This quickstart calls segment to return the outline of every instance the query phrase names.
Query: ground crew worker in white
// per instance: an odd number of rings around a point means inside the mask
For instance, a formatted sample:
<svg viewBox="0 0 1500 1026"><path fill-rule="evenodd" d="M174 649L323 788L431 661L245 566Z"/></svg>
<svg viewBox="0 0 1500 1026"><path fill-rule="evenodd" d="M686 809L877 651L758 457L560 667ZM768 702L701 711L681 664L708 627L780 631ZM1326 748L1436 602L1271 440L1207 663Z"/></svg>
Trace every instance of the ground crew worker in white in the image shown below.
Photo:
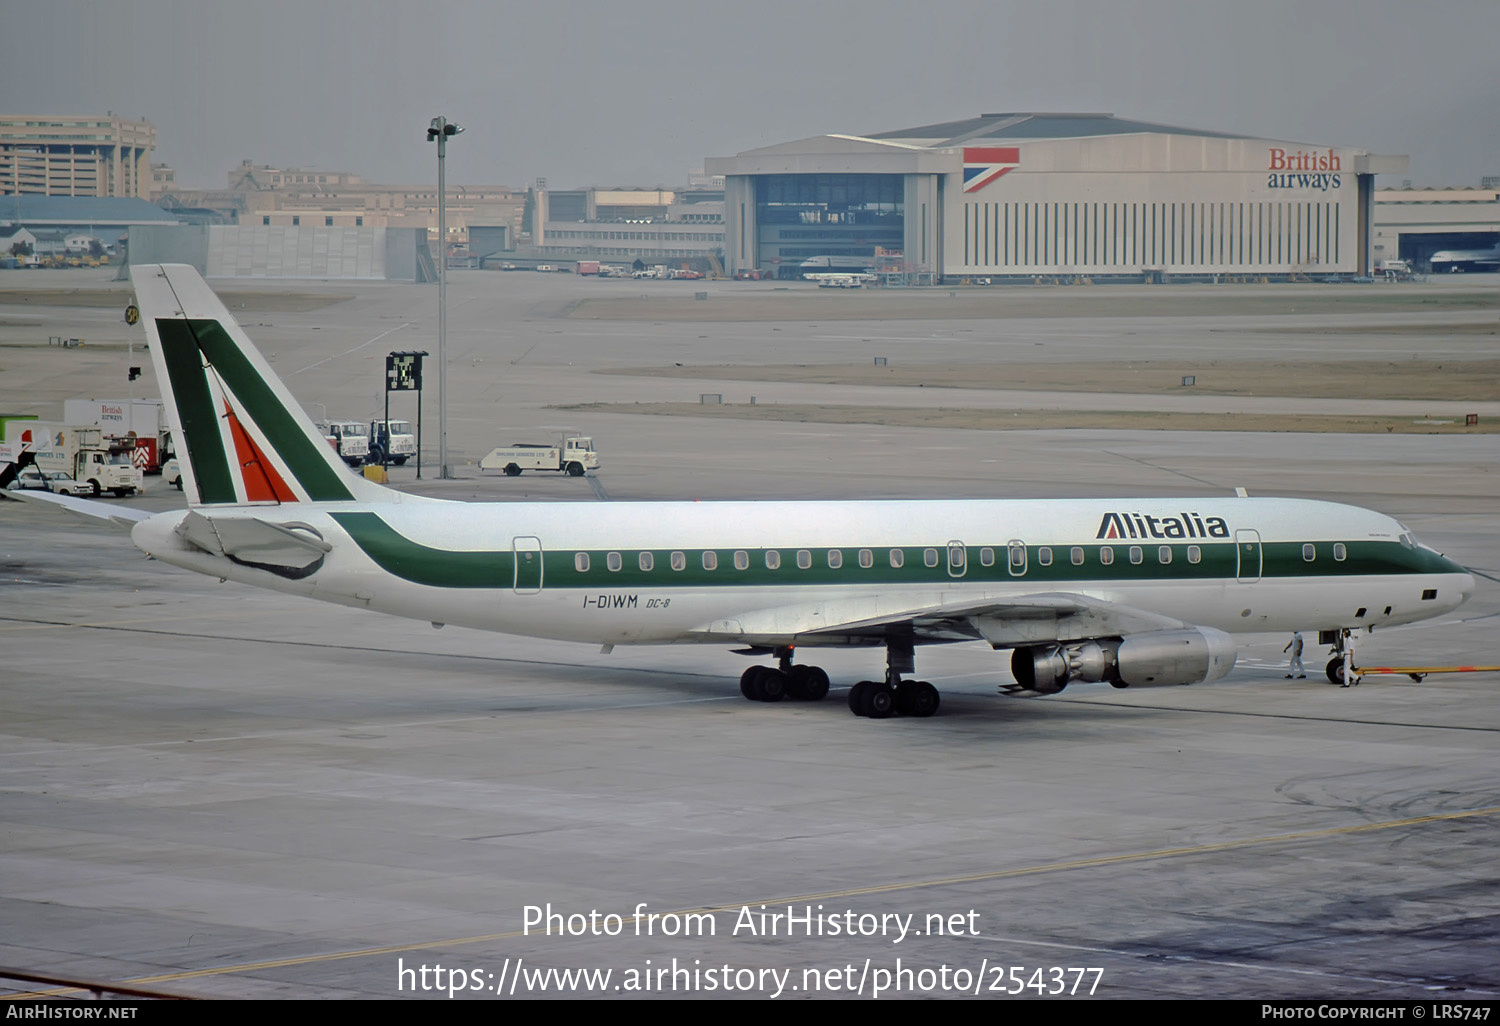
<svg viewBox="0 0 1500 1026"><path fill-rule="evenodd" d="M1284 649L1284 653L1290 651L1290 659L1288 671L1285 675L1285 679L1291 679L1294 675L1298 678L1306 678L1302 658L1304 643L1300 632L1294 632L1291 640Z"/></svg>

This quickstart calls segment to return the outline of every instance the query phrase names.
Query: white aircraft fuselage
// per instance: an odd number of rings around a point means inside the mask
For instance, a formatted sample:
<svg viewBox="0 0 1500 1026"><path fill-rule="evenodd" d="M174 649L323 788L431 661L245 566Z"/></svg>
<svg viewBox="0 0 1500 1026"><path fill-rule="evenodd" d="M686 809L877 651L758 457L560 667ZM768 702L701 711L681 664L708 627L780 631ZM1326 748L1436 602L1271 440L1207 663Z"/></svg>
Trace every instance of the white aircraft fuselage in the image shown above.
<svg viewBox="0 0 1500 1026"><path fill-rule="evenodd" d="M450 502L403 494L350 473L208 286L190 266L149 264L131 271L181 462L188 511L156 515L133 526L134 543L161 561L215 577L414 619L521 635L602 645L712 643L776 654L780 668L752 667L740 680L747 698L823 698L830 683L821 669L791 664L794 648L875 644L887 648L886 680L856 685L849 706L863 715L932 715L939 699L932 685L905 679L917 645L973 640L1015 651L1011 670L1023 694L1053 694L1074 680L1126 687L1193 683L1222 677L1235 663L1231 633L1292 630L1346 631L1411 622L1450 611L1471 594L1474 580L1462 567L1420 544L1391 517L1338 503L1272 498L483 504Z"/></svg>
<svg viewBox="0 0 1500 1026"><path fill-rule="evenodd" d="M135 527L134 542L160 560L202 573L400 616L522 635L608 645L720 641L772 646L851 643L836 627L897 615L904 610L938 610L1054 592L1077 594L1232 633L1386 626L1424 619L1456 608L1473 590L1466 570L1412 541L1399 521L1341 503L1268 498L1197 498L1177 500L1079 500L815 502L503 503L420 502L247 508L214 516L308 525L334 545L315 574L299 580L204 551L175 533L186 513L162 514ZM986 640L1036 638L1030 622L1008 634L995 624Z"/></svg>

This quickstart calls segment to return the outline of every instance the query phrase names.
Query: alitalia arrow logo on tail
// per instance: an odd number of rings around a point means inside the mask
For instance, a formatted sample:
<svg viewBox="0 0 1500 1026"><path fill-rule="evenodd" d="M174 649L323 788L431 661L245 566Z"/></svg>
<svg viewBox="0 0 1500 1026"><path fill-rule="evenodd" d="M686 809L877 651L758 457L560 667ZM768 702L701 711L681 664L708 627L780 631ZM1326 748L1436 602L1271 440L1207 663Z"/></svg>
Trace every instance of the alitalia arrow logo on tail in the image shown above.
<svg viewBox="0 0 1500 1026"><path fill-rule="evenodd" d="M1217 517L1202 517L1195 512L1163 517L1147 515L1137 512L1107 512L1102 517L1096 540L1186 538L1230 538L1230 532L1224 519Z"/></svg>
<svg viewBox="0 0 1500 1026"><path fill-rule="evenodd" d="M1019 165L1019 147L1003 148L965 148L963 152L963 191L967 193L978 191Z"/></svg>

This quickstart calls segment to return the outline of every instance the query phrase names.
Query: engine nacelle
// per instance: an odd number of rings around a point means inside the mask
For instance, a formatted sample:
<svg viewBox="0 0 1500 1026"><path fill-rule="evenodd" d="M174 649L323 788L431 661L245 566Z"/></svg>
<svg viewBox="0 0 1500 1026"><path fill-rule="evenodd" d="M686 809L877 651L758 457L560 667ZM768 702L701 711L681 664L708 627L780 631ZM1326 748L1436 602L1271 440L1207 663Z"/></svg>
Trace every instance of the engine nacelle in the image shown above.
<svg viewBox="0 0 1500 1026"><path fill-rule="evenodd" d="M1153 632L1127 637L1120 644L1118 651L1118 683L1123 686L1143 687L1192 684L1219 679L1232 671L1237 659L1237 645L1229 635L1214 628L1197 627L1179 630Z"/></svg>
<svg viewBox="0 0 1500 1026"><path fill-rule="evenodd" d="M1056 643L1015 649L1012 659L1012 673L1020 688L1038 694L1057 694L1070 682L1108 682L1117 688L1192 684L1217 679L1227 674L1236 665L1237 647L1228 634L1218 630L1204 627L1151 632L1120 638L1089 639L1080 642Z"/></svg>

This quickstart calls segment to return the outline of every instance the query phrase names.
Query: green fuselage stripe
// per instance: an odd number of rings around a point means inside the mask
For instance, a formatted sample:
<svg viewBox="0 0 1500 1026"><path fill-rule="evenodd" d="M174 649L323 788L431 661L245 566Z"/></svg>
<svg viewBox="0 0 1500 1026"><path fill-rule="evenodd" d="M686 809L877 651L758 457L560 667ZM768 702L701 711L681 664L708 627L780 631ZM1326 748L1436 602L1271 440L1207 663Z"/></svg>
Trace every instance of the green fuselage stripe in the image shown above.
<svg viewBox="0 0 1500 1026"><path fill-rule="evenodd" d="M174 319L157 319L156 326L174 400L185 437L181 442L185 444L200 502L204 504L233 503L237 501L232 474L220 431L221 410L217 410L207 383L202 355L192 329L186 321Z"/></svg>
<svg viewBox="0 0 1500 1026"><path fill-rule="evenodd" d="M1101 544L1083 546L1083 563L1072 563L1072 546L1051 546L1051 565L1040 564L1041 546L1028 546L1025 572L1012 574L1007 545L966 545L963 573L949 571L947 546L901 546L902 567L890 566L892 546L868 547L874 562L870 567L859 566L860 547L840 547L841 567L828 567L828 548L809 549L811 567L798 568L799 549L715 549L717 569L702 568L703 550L559 550L543 552L543 589L639 589L883 584L915 585L1027 583L1060 587L1081 582L1234 582L1238 577L1281 578L1327 578L1463 572L1437 554L1391 542L1345 542L1346 559L1334 560L1332 542L1314 543L1314 560L1305 560L1303 542L1262 543L1259 567L1241 571L1234 542L1190 543L1202 552L1199 563L1188 562L1189 543L1171 544L1171 563L1159 562L1161 543L1141 544L1141 563L1130 562L1130 544L1113 543L1113 564L1100 563ZM412 583L445 588L511 588L514 582L514 556L509 550L465 551L432 548L406 539L373 513L332 513L333 517L372 560L389 572ZM779 555L779 569L766 568L766 553ZM736 552L748 555L748 568L735 569ZM672 570L673 551L682 553L684 569ZM652 570L640 570L641 552L649 552ZM993 550L993 565L982 565L981 550ZM608 570L611 553L619 556L620 570ZM587 556L588 570L577 570L579 552ZM937 553L937 566L927 566L927 552Z"/></svg>
<svg viewBox="0 0 1500 1026"><path fill-rule="evenodd" d="M245 407L244 411L260 429L313 501L345 501L353 496L324 452L319 452L276 395L216 320L190 320L190 325L198 346L235 396Z"/></svg>

